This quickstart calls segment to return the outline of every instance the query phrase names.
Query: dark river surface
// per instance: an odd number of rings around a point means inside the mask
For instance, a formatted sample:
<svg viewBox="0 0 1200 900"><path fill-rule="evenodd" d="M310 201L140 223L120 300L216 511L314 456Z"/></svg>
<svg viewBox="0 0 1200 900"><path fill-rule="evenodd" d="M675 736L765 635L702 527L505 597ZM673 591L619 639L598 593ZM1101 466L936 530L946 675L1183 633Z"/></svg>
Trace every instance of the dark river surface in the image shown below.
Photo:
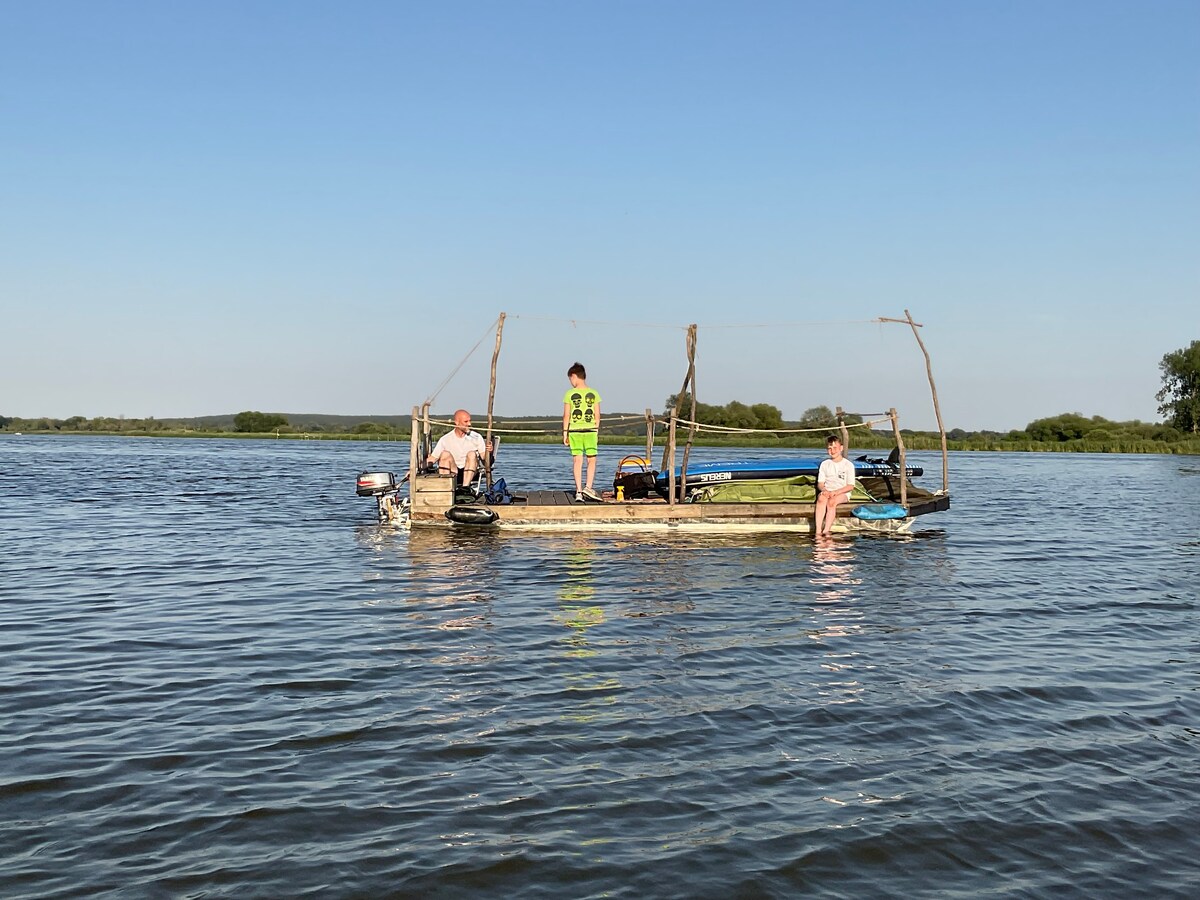
<svg viewBox="0 0 1200 900"><path fill-rule="evenodd" d="M955 454L951 461L952 511L919 520L909 538L847 537L822 547L798 536L650 537L410 533L374 525L374 504L353 494L360 469L406 469L405 444L0 436L0 897L533 897L1196 896L1200 883L1200 458L1053 454ZM560 447L505 446L502 474L518 486L569 483L570 459ZM624 449L602 449L601 483ZM914 454L934 474L937 456Z"/></svg>

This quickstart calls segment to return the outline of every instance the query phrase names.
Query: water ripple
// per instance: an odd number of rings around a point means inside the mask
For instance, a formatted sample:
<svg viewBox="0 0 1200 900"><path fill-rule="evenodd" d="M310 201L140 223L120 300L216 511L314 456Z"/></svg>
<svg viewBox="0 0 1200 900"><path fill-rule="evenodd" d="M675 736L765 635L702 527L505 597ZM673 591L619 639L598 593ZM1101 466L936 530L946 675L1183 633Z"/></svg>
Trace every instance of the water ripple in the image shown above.
<svg viewBox="0 0 1200 900"><path fill-rule="evenodd" d="M905 539L859 538L824 547L793 538L527 536L382 530L348 487L355 471L399 466L407 450L396 445L42 438L0 440L0 468L6 495L0 562L0 890L6 897L253 896L791 897L889 895L1190 896L1196 882L1200 660L1196 585L1200 579L1200 484L1187 461L1157 457L956 455L954 510ZM510 480L551 481L568 470L551 448L509 448ZM1088 496L1088 502L1046 507L1045 496Z"/></svg>

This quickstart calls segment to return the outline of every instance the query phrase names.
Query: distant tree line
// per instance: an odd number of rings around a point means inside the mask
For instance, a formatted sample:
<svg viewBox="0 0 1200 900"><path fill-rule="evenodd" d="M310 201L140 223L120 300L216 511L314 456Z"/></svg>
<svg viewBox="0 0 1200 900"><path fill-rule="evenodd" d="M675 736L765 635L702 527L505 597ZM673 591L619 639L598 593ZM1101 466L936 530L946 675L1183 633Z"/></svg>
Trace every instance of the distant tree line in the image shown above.
<svg viewBox="0 0 1200 900"><path fill-rule="evenodd" d="M724 405L696 403L696 420L701 424L735 428L756 429L767 431L797 428L836 428L838 424L836 413L827 406L821 405L807 409L798 422L786 422L780 410L771 404L759 403L748 405L738 401L732 401ZM691 396L686 392L679 401L679 415L686 419L691 415ZM674 409L678 395L670 395L665 402L664 415L669 415ZM862 417L846 413L843 418L846 425L862 423Z"/></svg>
<svg viewBox="0 0 1200 900"><path fill-rule="evenodd" d="M1073 412L1034 420L1022 429L1005 432L953 429L946 433L951 449L982 450L1054 449L1105 452L1165 452L1200 453L1200 341L1194 341L1187 347L1164 355L1160 363L1163 387L1156 395L1164 423L1120 422ZM220 435L229 433L320 436L370 439L407 437L409 417L384 416L361 422L352 417L307 415L294 424L283 414L247 410L231 416L173 419L73 416L65 419L0 416L0 432L38 432ZM786 422L778 408L770 404L733 401L720 405L697 403L696 416L700 423L731 428L782 431L793 429L836 429L838 416L826 405L809 407L797 422ZM780 446L819 446L821 435L722 435L709 432L705 438L716 442L769 443ZM892 442L890 430L859 430L851 440L855 447L882 447ZM905 430L905 440L912 449L934 449L939 443L936 433ZM611 424L606 430L615 440L645 431L641 421ZM680 414L685 418L691 415L691 396L668 396L664 412L670 414L679 398ZM496 424L522 425L522 418L497 419ZM862 423L861 417L845 414L846 425ZM546 440L558 440L557 428Z"/></svg>
<svg viewBox="0 0 1200 900"><path fill-rule="evenodd" d="M1097 444L1156 442L1161 443L1176 443L1189 440L1191 436L1166 423L1147 423L1136 420L1121 422L1109 420L1101 416L1088 417L1072 412L1034 420L1021 429L1006 432L988 431L967 431L955 428L947 432L948 441L963 443L1034 443L1063 444L1077 442Z"/></svg>
<svg viewBox="0 0 1200 900"><path fill-rule="evenodd" d="M264 413L257 411L245 411L235 414L233 422L235 432L242 433L267 433L289 425L287 417L277 414Z"/></svg>
<svg viewBox="0 0 1200 900"><path fill-rule="evenodd" d="M401 437L409 431L393 424L370 420L332 426L310 423L294 427L285 415L246 411L224 419L224 423L207 423L200 427L190 420L112 417L27 418L0 416L0 430L10 432L134 433L255 434L309 434ZM1170 423L1118 422L1099 416L1088 417L1072 412L1034 420L1021 429L1006 431L952 429L946 434L952 445L960 448L1003 449L998 445L1087 443L1092 444L1189 443L1197 440L1194 434ZM697 415L702 423L730 427L768 430L800 428L836 429L836 415L826 406L810 407L798 421L786 422L777 408L768 404L744 404L736 401L723 405L697 404ZM869 436L890 440L890 430L858 432L852 443L865 443ZM644 425L635 422L620 430L632 434L644 432ZM904 429L904 434L916 437L936 437L935 433ZM846 415L847 425L862 421L856 416ZM673 396L668 401L666 412L673 408ZM506 422L497 418L498 427ZM686 404L680 412L687 414ZM519 425L519 419L508 424Z"/></svg>
<svg viewBox="0 0 1200 900"><path fill-rule="evenodd" d="M64 419L47 417L27 418L0 416L0 431L17 432L49 432L119 434L274 434L283 435L306 434L395 436L408 433L408 428L375 421L353 421L351 417L331 417L348 421L324 422L305 422L294 426L284 414L244 411L231 416L204 417L199 419L174 419L111 417L93 417L74 416Z"/></svg>
<svg viewBox="0 0 1200 900"><path fill-rule="evenodd" d="M1163 385L1156 397L1160 404L1159 411L1173 427L1182 432L1187 432L1193 435L1200 433L1200 341L1192 341L1188 347L1164 355L1160 363Z"/></svg>
<svg viewBox="0 0 1200 900"><path fill-rule="evenodd" d="M766 403L758 403L749 405L736 401L732 401L722 406L703 403L696 403L696 421L705 424L736 428L761 429L783 428L783 419L781 411L774 406ZM691 413L691 394L684 394L679 400L679 415L687 419ZM678 395L670 395L665 402L664 415L668 415L675 407Z"/></svg>

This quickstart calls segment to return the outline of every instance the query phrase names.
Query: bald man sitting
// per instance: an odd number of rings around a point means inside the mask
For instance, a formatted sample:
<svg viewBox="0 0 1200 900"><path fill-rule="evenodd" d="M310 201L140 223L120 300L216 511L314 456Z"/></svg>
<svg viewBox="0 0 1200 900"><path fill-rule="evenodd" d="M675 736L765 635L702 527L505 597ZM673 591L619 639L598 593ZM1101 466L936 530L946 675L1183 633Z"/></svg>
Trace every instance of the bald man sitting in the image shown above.
<svg viewBox="0 0 1200 900"><path fill-rule="evenodd" d="M441 437L434 447L426 462L430 465L437 463L439 474L462 475L461 484L470 485L474 480L482 463L487 462L488 454L483 437L476 432L471 431L471 416L465 409L459 409L454 414L454 429Z"/></svg>

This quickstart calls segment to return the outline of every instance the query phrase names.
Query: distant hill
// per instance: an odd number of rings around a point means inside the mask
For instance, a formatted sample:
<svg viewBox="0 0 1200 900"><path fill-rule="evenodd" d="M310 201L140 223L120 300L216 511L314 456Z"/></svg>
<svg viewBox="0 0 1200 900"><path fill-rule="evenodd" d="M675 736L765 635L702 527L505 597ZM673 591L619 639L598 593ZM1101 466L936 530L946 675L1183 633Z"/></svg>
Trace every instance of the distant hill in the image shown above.
<svg viewBox="0 0 1200 900"><path fill-rule="evenodd" d="M319 413L277 413L286 417L290 425L297 430L322 430L337 431L348 430L363 422L374 422L395 427L399 430L407 430L411 419L411 415L339 415ZM161 422L202 430L206 429L233 430L235 413L217 415L186 418L163 418Z"/></svg>

